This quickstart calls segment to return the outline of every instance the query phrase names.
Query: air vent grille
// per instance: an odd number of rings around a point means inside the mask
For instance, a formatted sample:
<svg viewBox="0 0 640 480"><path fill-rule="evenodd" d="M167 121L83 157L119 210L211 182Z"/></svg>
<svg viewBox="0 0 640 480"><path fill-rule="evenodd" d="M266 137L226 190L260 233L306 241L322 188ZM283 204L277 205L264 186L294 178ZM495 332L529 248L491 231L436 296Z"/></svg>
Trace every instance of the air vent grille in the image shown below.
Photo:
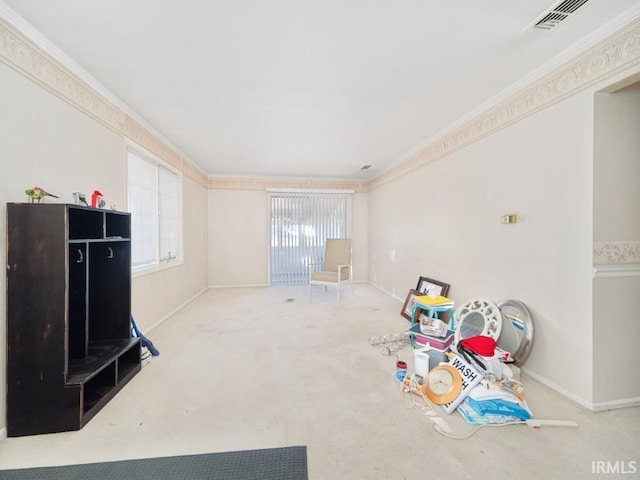
<svg viewBox="0 0 640 480"><path fill-rule="evenodd" d="M576 12L581 7L586 4L589 0L562 0L551 7L542 14L533 24L533 28L548 30L554 28L567 19L572 14Z"/></svg>

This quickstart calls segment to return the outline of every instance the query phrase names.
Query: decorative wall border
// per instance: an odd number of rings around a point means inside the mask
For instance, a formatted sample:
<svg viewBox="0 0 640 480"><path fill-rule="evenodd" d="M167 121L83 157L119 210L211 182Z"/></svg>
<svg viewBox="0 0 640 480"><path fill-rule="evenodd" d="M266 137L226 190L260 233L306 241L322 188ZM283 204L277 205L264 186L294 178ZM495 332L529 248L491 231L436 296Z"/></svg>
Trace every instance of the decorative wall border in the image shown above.
<svg viewBox="0 0 640 480"><path fill-rule="evenodd" d="M551 105L559 102L581 91L640 63L640 19L635 19L626 26L540 78L466 123L428 145L370 181L367 186L370 191L377 188L456 151Z"/></svg>
<svg viewBox="0 0 640 480"><path fill-rule="evenodd" d="M332 190L352 190L356 193L367 193L366 183L356 182L335 181L327 180L323 181L311 180L297 180L293 179L289 180L277 179L230 178L222 177L209 177L208 184L208 189L235 190L260 190L264 191L272 188L295 189L305 189L309 190L313 189Z"/></svg>
<svg viewBox="0 0 640 480"><path fill-rule="evenodd" d="M631 264L640 265L640 241L601 241L594 242L593 251L593 261L594 265L629 265Z"/></svg>
<svg viewBox="0 0 640 480"><path fill-rule="evenodd" d="M107 99L60 62L47 53L23 34L0 18L0 62L22 75L111 130L138 143L164 160L204 187L207 185L207 175L192 163L177 153L120 108Z"/></svg>
<svg viewBox="0 0 640 480"><path fill-rule="evenodd" d="M640 241L599 241L594 243L593 248L593 278L599 278L640 277Z"/></svg>

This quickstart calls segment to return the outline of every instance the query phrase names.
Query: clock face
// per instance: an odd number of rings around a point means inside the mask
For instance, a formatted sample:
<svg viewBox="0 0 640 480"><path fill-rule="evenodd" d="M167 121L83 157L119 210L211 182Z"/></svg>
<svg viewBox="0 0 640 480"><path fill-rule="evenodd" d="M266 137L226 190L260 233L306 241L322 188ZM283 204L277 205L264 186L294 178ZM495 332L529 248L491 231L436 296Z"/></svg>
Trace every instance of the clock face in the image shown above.
<svg viewBox="0 0 640 480"><path fill-rule="evenodd" d="M454 380L452 374L447 370L438 370L432 373L434 374L429 376L428 384L430 389L434 394L439 395L443 395L450 392L453 387L453 382Z"/></svg>
<svg viewBox="0 0 640 480"><path fill-rule="evenodd" d="M425 393L428 399L434 403L439 405L443 405L452 401L459 395L462 388L462 379L459 372L455 368L449 364L442 364L435 367L427 374L426 389Z"/></svg>

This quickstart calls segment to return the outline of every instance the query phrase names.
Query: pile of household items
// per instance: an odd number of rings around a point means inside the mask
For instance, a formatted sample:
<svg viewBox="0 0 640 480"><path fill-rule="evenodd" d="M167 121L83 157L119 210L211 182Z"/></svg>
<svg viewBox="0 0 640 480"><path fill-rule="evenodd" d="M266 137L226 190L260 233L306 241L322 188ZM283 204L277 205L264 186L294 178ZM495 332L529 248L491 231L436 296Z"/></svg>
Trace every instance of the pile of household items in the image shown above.
<svg viewBox="0 0 640 480"><path fill-rule="evenodd" d="M411 324L404 337L413 348L414 372L408 371L407 362L399 360L396 365L395 379L402 384L405 391L414 393L441 407L446 414L456 411L470 424L477 425L525 422L533 417L523 396L523 386L520 382L520 367L526 359L531 349L533 337L533 322L527 307L518 300L506 300L496 303L481 299L472 300L455 309L453 300L447 297L449 285L421 276L417 286L409 292L401 313Z"/></svg>

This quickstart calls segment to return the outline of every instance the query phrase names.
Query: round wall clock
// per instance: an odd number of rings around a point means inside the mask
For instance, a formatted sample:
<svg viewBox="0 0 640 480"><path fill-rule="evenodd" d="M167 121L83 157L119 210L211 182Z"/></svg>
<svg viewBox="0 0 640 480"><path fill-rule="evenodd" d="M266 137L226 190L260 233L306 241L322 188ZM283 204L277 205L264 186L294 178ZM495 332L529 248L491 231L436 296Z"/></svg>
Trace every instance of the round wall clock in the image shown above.
<svg viewBox="0 0 640 480"><path fill-rule="evenodd" d="M444 405L454 400L460 393L462 389L462 379L460 373L451 364L440 364L429 371L424 383L425 389L425 394L428 399L435 404L440 405Z"/></svg>

